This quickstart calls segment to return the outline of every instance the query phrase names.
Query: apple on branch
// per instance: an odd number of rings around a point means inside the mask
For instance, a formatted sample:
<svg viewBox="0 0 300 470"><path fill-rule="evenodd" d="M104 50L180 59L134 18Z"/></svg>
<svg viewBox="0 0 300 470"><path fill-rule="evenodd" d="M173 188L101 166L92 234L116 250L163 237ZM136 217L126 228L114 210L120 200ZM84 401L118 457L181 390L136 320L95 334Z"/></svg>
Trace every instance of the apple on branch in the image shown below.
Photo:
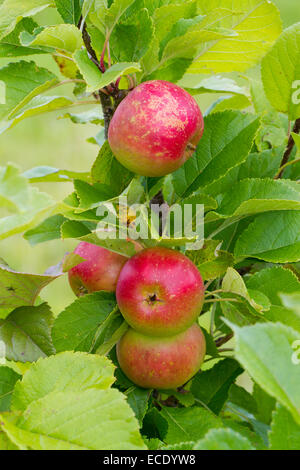
<svg viewBox="0 0 300 470"><path fill-rule="evenodd" d="M122 269L118 280L116 293L119 309L130 326L141 333L152 336L170 336L183 331L192 325L196 320L202 309L204 298L204 284L199 271L192 261L178 251L162 247L153 247L141 251L128 260Z"/></svg>
<svg viewBox="0 0 300 470"><path fill-rule="evenodd" d="M117 345L117 356L121 368L130 380L141 387L145 388L168 389L173 389L182 386L196 374L200 368L205 356L206 350L206 345L205 338L199 326L195 323L185 331L175 336L160 338L156 337L146 336L130 328L121 339Z"/></svg>
<svg viewBox="0 0 300 470"><path fill-rule="evenodd" d="M204 123L202 114L196 101L190 94L175 84L161 80L154 80L139 84L121 103L114 114L109 127L108 138L112 151L121 164L135 173L145 176L154 177L167 175L182 166L194 153L204 131Z"/></svg>

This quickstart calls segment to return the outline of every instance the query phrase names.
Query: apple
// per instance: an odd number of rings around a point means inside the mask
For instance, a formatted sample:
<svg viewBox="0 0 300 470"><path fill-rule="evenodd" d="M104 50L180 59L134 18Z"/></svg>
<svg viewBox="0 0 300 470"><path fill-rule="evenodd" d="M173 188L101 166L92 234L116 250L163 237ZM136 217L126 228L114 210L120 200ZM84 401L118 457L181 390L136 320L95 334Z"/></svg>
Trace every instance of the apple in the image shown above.
<svg viewBox="0 0 300 470"><path fill-rule="evenodd" d="M119 308L128 324L136 330L144 334L152 336L171 336L185 330L195 322L202 308L204 297L204 287L202 277L193 262L180 252L162 247L153 247L141 251L128 260L122 269L117 284L116 295Z"/></svg>
<svg viewBox="0 0 300 470"><path fill-rule="evenodd" d="M204 123L202 114L196 101L190 94L175 84L161 80L153 80L141 84L131 91L118 107L110 123L108 135L109 144L115 156L123 166L140 175L154 177L166 175L174 171L184 164L186 160L192 156L202 136L204 129Z"/></svg>
<svg viewBox="0 0 300 470"><path fill-rule="evenodd" d="M195 323L189 329L175 336L163 338L152 337L146 336L130 328L121 339L117 345L117 355L120 366L127 377L133 382L139 386L144 388L173 389L183 385L195 375L200 368L205 356L206 348L205 338L199 326Z"/></svg>
<svg viewBox="0 0 300 470"><path fill-rule="evenodd" d="M99 246L85 242L80 242L74 251L77 254L86 260L73 267L68 273L70 286L74 292L78 297L84 294L102 290L114 292L116 288L118 277L122 268L128 259L128 258Z"/></svg>

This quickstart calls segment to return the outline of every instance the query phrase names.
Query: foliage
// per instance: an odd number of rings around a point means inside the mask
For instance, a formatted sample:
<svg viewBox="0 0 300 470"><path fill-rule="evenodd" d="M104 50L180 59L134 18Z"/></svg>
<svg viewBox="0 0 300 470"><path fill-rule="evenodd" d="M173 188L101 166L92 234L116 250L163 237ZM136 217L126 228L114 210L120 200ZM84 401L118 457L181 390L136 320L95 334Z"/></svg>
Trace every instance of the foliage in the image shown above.
<svg viewBox="0 0 300 470"><path fill-rule="evenodd" d="M76 125L91 123L97 126L97 135L91 139L99 147L99 154L91 169L81 172L39 164L24 173L12 163L1 165L0 173L0 239L22 234L33 246L51 240L78 239L98 244L129 257L135 252L130 241L98 238L96 229L101 219L98 209L108 208L116 217L108 228L115 229L137 220L137 213L124 215L117 197L126 195L130 204L141 203L149 208L152 198L160 191L171 209L174 204L204 205L204 239L202 248L191 249L192 242L200 241L183 236L162 237L151 227L153 239L141 235L139 241L143 246L164 245L180 250L195 262L206 283L204 308L199 320L207 341L207 354L203 369L183 389L160 392L140 389L126 378L116 363L115 345L127 327L118 310L114 293L98 292L77 299L56 317L43 299L43 289L67 272L77 260L70 257L44 274L20 273L0 261L0 449L179 449L300 449L300 309L300 192L299 188L300 74L300 23L283 31L279 13L274 4L266 0L156 0L25 0L21 2L5 0L0 3L0 57L10 59L0 70L0 132L4 133L30 116L56 111ZM201 107L205 95L213 96L213 102L205 114L205 133L193 156L176 172L163 178L147 178L134 175L118 163L105 139L110 115L135 85L150 79L163 79L177 83L193 95ZM61 202L36 188L36 183L71 182L75 190ZM38 12L54 7L60 16L60 24L42 25L38 24ZM35 56L46 56L60 65L60 75L36 64ZM251 393L235 383L245 370L254 385ZM65 83L73 84L73 95L59 93ZM82 105L87 106L82 113L72 109Z"/></svg>

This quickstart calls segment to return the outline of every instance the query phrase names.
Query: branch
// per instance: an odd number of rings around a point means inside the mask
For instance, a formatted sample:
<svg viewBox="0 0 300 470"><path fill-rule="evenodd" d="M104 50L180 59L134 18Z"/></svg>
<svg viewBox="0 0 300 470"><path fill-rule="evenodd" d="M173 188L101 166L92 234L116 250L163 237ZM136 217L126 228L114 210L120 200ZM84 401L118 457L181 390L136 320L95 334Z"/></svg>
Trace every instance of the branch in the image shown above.
<svg viewBox="0 0 300 470"><path fill-rule="evenodd" d="M280 170L278 174L274 177L274 179L278 179L282 178L284 171L289 160L289 158L291 154L295 144L295 142L292 136L290 134L287 147L282 159L280 166ZM299 134L300 130L300 119L296 119L293 130L294 133Z"/></svg>
<svg viewBox="0 0 300 470"><path fill-rule="evenodd" d="M219 347L231 340L233 337L233 333L231 333L223 337L219 338L215 341L216 346Z"/></svg>

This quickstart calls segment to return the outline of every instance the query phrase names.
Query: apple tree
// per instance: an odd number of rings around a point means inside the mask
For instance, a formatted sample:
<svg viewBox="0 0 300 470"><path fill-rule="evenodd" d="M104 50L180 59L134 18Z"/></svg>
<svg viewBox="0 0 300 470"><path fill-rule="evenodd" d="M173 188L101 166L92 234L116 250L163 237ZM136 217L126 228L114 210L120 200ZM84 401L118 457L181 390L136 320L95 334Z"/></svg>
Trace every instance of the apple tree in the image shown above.
<svg viewBox="0 0 300 470"><path fill-rule="evenodd" d="M120 312L114 291L103 284L81 294L56 317L43 298L43 289L81 264L85 253L67 254L61 264L42 274L19 272L7 264L1 250L0 283L0 449L89 449L154 450L191 449L300 450L300 39L300 23L283 30L278 8L268 0L47 0L0 0L0 57L9 60L0 70L0 102L1 138L24 119L58 110L75 124L95 123L97 127L93 140L100 152L92 167L83 172L48 166L37 166L25 172L11 163L0 163L0 207L6 211L0 221L0 240L13 236L24 237L32 246L52 240L77 239L111 251L106 267L117 254L121 264L142 248L165 247L185 255L197 266L205 285L204 304L197 320L206 341L206 355L201 369L182 387L161 390L139 387L124 374L117 361L116 346L129 328ZM107 139L111 120L142 83L161 80L175 84L195 99L204 115L204 132L184 163L166 173L137 174L117 159ZM146 209L163 204L171 214L173 208L191 205L194 210L187 224L195 229L197 207L203 207L204 240L177 232L173 226L171 236L165 237L162 216L150 221L149 211L125 212L119 198L126 197L129 205L139 204ZM107 233L146 219L147 233L141 231L136 239L98 236L105 210L115 216L108 225ZM61 202L36 187L38 182L73 182L74 191ZM59 24L39 25L39 14L58 10ZM37 65L34 59L42 54L57 63L57 73ZM73 96L61 94L61 84L72 84ZM141 139L138 126L130 126L131 138ZM243 387L242 373L250 385ZM203 104L211 96L209 108Z"/></svg>

